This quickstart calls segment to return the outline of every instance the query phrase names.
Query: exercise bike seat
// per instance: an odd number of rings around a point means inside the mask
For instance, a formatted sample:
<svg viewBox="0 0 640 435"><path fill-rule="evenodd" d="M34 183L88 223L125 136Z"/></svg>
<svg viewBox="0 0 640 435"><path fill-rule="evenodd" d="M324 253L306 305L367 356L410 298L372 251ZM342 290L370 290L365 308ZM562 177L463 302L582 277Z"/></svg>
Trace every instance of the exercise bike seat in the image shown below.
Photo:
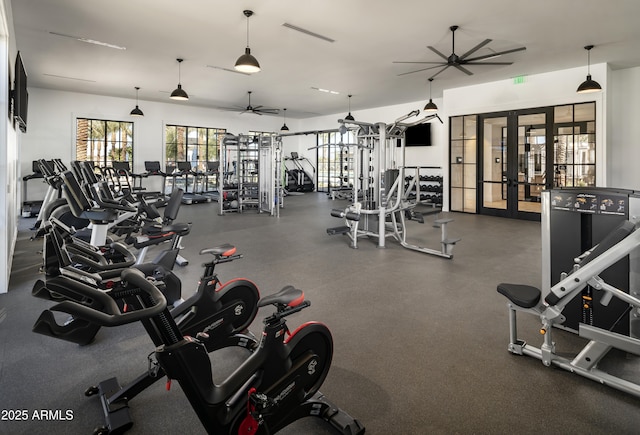
<svg viewBox="0 0 640 435"><path fill-rule="evenodd" d="M497 291L508 298L514 304L522 308L530 308L534 307L539 303L541 295L541 291L537 288L533 286L517 284L502 283L497 286Z"/></svg>
<svg viewBox="0 0 640 435"><path fill-rule="evenodd" d="M303 291L292 286L288 285L283 288L278 292L260 299L257 304L258 307L263 307L269 305L285 305L291 307L295 307L304 302L304 295Z"/></svg>
<svg viewBox="0 0 640 435"><path fill-rule="evenodd" d="M203 249L200 251L200 255L211 254L215 256L228 257L236 253L236 246L226 243L221 245L210 248Z"/></svg>

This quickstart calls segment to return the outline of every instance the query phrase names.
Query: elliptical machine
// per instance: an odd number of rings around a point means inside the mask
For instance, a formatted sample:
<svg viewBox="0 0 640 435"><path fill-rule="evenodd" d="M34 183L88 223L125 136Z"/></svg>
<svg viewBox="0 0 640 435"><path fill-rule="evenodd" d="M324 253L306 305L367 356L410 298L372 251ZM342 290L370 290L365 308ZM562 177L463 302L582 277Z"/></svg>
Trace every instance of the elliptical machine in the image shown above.
<svg viewBox="0 0 640 435"><path fill-rule="evenodd" d="M122 272L122 281L128 284L125 290L109 296L89 286L83 290L86 296L101 300L102 308L92 307L69 301L64 301L52 307L53 311L64 312L93 323L111 327L141 321L156 347L155 359L168 378L177 380L207 432L214 434L261 434L274 433L300 418L308 416L320 417L345 434L363 434L365 429L360 422L335 406L318 391L329 371L333 350L332 336L324 323L308 322L299 327L289 336L285 318L309 306L302 291L289 286L274 294L261 299L257 306L275 305L276 312L264 319L264 328L259 346L228 378L218 385L213 382L211 365L205 344L197 337L184 336L166 307L163 294L136 269L128 269ZM126 313L119 312L116 299L124 299L136 309ZM97 428L97 433L109 433L109 427Z"/></svg>

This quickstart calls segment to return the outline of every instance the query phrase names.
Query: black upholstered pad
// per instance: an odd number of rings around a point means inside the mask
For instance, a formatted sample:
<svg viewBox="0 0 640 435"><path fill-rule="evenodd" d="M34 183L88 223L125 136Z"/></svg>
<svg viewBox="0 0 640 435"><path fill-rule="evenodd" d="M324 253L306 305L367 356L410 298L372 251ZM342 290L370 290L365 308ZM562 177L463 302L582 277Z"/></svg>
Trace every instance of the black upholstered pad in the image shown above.
<svg viewBox="0 0 640 435"><path fill-rule="evenodd" d="M517 284L502 283L497 286L497 291L507 297L511 302L520 307L525 308L531 308L537 305L541 296L541 291L537 288L532 286Z"/></svg>

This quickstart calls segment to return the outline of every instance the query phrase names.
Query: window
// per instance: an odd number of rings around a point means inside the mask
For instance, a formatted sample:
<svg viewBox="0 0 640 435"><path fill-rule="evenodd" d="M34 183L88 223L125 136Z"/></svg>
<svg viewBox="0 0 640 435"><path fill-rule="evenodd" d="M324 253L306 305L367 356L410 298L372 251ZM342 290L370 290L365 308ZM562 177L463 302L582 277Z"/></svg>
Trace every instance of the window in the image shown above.
<svg viewBox="0 0 640 435"><path fill-rule="evenodd" d="M76 127L76 160L83 161L92 161L96 166L103 167L107 167L112 166L112 162L129 162L131 167L133 167L133 130L134 126L132 122L81 118L77 118Z"/></svg>
<svg viewBox="0 0 640 435"><path fill-rule="evenodd" d="M477 118L474 114L465 116L450 117L450 207L451 211L456 211L476 213L476 177L477 165L476 161L477 149L476 133L477 125Z"/></svg>
<svg viewBox="0 0 640 435"><path fill-rule="evenodd" d="M207 171L207 162L219 161L219 153L221 141L226 133L226 129L185 126L175 125L165 125L166 162L167 168L176 166L178 162L190 162L193 170L203 171Z"/></svg>
<svg viewBox="0 0 640 435"><path fill-rule="evenodd" d="M355 132L349 130L346 134L342 135L338 132L326 132L317 134L317 160L318 164L317 179L317 192L323 192L352 188L355 183L354 177L355 169L353 166L356 149L353 145L356 141ZM340 146L340 144L350 144L353 146Z"/></svg>
<svg viewBox="0 0 640 435"><path fill-rule="evenodd" d="M577 186L595 186L596 179L595 168L595 153L596 149L595 138L595 102L560 106L554 108L555 121L554 128L555 139L554 148L554 187Z"/></svg>

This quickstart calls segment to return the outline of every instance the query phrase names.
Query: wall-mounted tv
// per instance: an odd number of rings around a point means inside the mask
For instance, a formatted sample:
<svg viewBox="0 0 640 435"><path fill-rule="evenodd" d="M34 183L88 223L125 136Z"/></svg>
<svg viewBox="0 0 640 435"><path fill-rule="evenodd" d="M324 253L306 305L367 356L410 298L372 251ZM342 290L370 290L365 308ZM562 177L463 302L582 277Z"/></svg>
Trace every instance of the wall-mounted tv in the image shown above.
<svg viewBox="0 0 640 435"><path fill-rule="evenodd" d="M431 123L424 123L413 126L407 128L405 132L405 146L432 146L431 137Z"/></svg>
<svg viewBox="0 0 640 435"><path fill-rule="evenodd" d="M14 86L12 95L13 101L13 114L17 127L24 133L26 133L27 127L28 102L27 81L27 77L23 62L19 51L16 57L14 77Z"/></svg>

